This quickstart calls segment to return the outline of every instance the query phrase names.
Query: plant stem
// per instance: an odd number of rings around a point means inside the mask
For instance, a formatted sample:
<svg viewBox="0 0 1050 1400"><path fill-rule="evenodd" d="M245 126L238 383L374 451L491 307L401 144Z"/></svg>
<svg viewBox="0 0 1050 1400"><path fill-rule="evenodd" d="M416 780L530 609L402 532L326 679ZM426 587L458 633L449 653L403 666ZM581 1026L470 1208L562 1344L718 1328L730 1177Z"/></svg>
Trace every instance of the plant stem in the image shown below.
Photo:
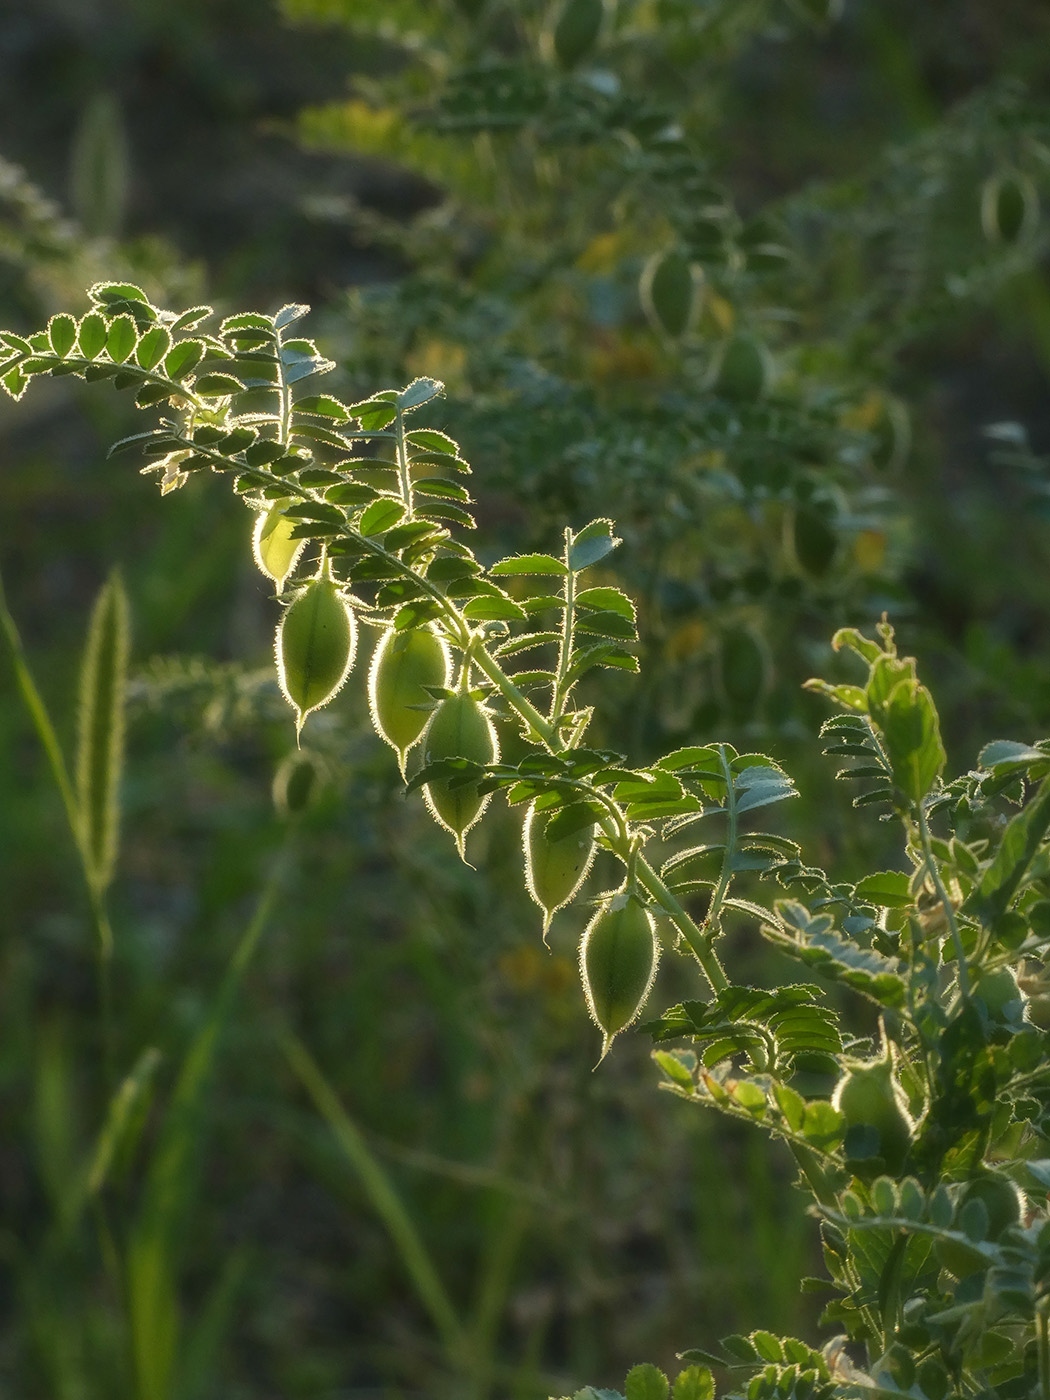
<svg viewBox="0 0 1050 1400"><path fill-rule="evenodd" d="M638 881L651 895L669 917L699 963L712 989L716 993L730 985L718 958L694 921L643 855L639 854L636 868Z"/></svg>
<svg viewBox="0 0 1050 1400"><path fill-rule="evenodd" d="M550 718L553 725L557 727L567 699L567 690L565 684L572 652L574 621L576 576L570 565L571 532L567 527L564 533L564 562L567 570L563 587L565 606L562 619L562 628L558 651L557 677L553 688Z"/></svg>
<svg viewBox="0 0 1050 1400"><path fill-rule="evenodd" d="M531 1220L532 1206L528 1200L518 1198L506 1204L498 1218L491 1223L478 1268L479 1276L476 1301L470 1325L470 1344L473 1384L470 1393L474 1400L484 1400L491 1394L494 1378L499 1327L513 1283L513 1271Z"/></svg>
<svg viewBox="0 0 1050 1400"><path fill-rule="evenodd" d="M279 441L287 447L290 443L290 437L292 413L292 392L281 356L281 332L277 329L276 334L277 343L276 352L279 381L280 418L279 425Z"/></svg>
<svg viewBox="0 0 1050 1400"><path fill-rule="evenodd" d="M116 1083L116 1053L112 966L114 942L113 934L105 902L105 894L89 880L89 894L97 933L96 948L96 961L103 1044L103 1058L108 1089L112 1092Z"/></svg>
<svg viewBox="0 0 1050 1400"><path fill-rule="evenodd" d="M800 1142L788 1139L788 1145L805 1180L817 1201L826 1207L835 1208L837 1204L836 1194L828 1182L827 1174L821 1164L817 1153L810 1147Z"/></svg>
<svg viewBox="0 0 1050 1400"><path fill-rule="evenodd" d="M132 358L113 366L114 370L133 379L140 380L143 386L152 385L167 389L167 398L181 400L197 411L207 411L210 405L183 382L172 378L158 368L144 369ZM65 367L71 367L78 378L83 376L84 372L95 368L100 364L113 364L109 360L92 359L72 353L60 357L57 353L33 349L32 356L34 360L47 358ZM15 368L14 361L5 361L7 368Z"/></svg>
<svg viewBox="0 0 1050 1400"><path fill-rule="evenodd" d="M1035 1316L1036 1326L1039 1387L1040 1400L1050 1400L1050 1324L1048 1318L1047 1301L1043 1300L1037 1307Z"/></svg>
<svg viewBox="0 0 1050 1400"><path fill-rule="evenodd" d="M704 923L704 932L709 942L719 928L721 908L730 882L737 834L738 818L733 774L727 761L724 744L717 747L722 768L726 791L727 831L725 850L717 886L714 891Z"/></svg>
<svg viewBox="0 0 1050 1400"><path fill-rule="evenodd" d="M413 490L403 414L399 404L396 408L396 447L397 463L401 492L407 509L406 519L411 520L413 516Z"/></svg>
<svg viewBox="0 0 1050 1400"><path fill-rule="evenodd" d="M369 1147L361 1131L347 1113L328 1080L300 1040L286 1027L278 1025L277 1034L281 1049L290 1067L331 1129L344 1156L355 1172L371 1204L391 1237L417 1293L443 1341L450 1361L456 1368L465 1365L467 1348L465 1334L452 1303L418 1232L394 1186Z"/></svg>
<svg viewBox="0 0 1050 1400"><path fill-rule="evenodd" d="M499 664L484 647L478 647L473 658L476 665L496 686L519 715L542 742L553 752L559 752L564 746L557 729L527 698L507 675Z"/></svg>
<svg viewBox="0 0 1050 1400"><path fill-rule="evenodd" d="M918 826L921 844L928 873L944 909L956 956L958 970L957 974L960 994L965 1001L970 997L970 983L968 967L954 908L943 882L938 864L932 848L932 843L924 806L920 801L918 805Z"/></svg>

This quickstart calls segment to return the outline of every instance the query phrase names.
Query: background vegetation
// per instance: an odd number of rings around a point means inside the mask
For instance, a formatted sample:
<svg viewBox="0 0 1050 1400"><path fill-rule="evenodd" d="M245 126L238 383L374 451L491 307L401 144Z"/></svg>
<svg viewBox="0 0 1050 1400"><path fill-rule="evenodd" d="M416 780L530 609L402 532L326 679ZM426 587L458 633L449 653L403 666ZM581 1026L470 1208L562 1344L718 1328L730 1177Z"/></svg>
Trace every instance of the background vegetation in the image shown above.
<svg viewBox="0 0 1050 1400"><path fill-rule="evenodd" d="M567 63L545 5L288 0L282 11L244 3L48 2L0 9L0 308L5 326L32 328L98 277L130 276L167 305L316 303L308 330L334 359L347 398L426 372L448 381L438 423L462 440L475 468L485 550L549 548L564 523L615 514L626 542L617 569L640 604L644 685L610 674L606 729L640 761L665 743L724 738L766 748L798 773L820 710L799 693L835 626L892 613L906 649L919 649L956 748L1002 735L1032 741L1048 724L1045 374L1050 351L1044 209L1050 202L1050 22L1031 0L937 7L775 1L620 4L590 51ZM815 1315L797 1284L814 1266L786 1160L648 1089L645 1044L625 1038L599 1074L576 980L574 916L560 916L547 954L520 882L516 820L504 812L477 835L476 872L458 863L373 736L358 687L306 731L329 776L318 805L291 826L271 800L272 779L294 740L269 664L273 606L247 550L251 518L198 481L157 508L148 485L104 449L137 425L118 399L63 380L41 385L18 411L0 404L0 555L9 603L68 752L75 728L75 676L91 598L117 561L132 604L133 672L121 864L113 891L115 1043L102 1043L90 918L57 798L7 668L0 696L2 1224L0 1379L24 1396L542 1395L756 1325L812 1334ZM173 1375L133 1369L112 1247L130 1230L180 1299L186 1322ZM205 1109L179 1121L177 1084L268 876L272 906L244 995L226 1005ZM107 1054L122 1074L140 1065L139 1121L101 1190L80 1199L106 1093ZM782 829L849 869L842 800L816 765ZM667 323L641 291L668 252L690 262L695 293L686 325ZM1029 209L1013 238L981 221L990 180L1020 179ZM758 382L723 375L725 349L742 335L762 343ZM165 1228L151 1231L150 1194L164 1160L179 1164ZM391 1189L435 1265L438 1293L391 1216ZM740 942L737 980L772 978L771 953ZM896 859L874 818L862 831L869 865ZM439 1324L446 1294L468 1337L457 1350Z"/></svg>

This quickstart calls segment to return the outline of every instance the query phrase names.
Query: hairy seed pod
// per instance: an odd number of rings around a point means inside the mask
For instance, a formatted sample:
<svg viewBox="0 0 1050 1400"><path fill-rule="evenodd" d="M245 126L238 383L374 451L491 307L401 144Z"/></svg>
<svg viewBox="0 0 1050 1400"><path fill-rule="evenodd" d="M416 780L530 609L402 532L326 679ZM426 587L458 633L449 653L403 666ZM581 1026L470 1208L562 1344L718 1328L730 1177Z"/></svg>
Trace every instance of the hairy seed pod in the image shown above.
<svg viewBox="0 0 1050 1400"><path fill-rule="evenodd" d="M714 364L710 384L715 394L738 403L753 403L760 399L769 387L773 372L772 359L766 346L753 336L745 333L736 333L723 344Z"/></svg>
<svg viewBox="0 0 1050 1400"><path fill-rule="evenodd" d="M285 818L294 817L306 810L315 802L325 780L325 766L318 756L306 750L296 749L286 755L276 771L272 786L272 797L278 813Z"/></svg>
<svg viewBox="0 0 1050 1400"><path fill-rule="evenodd" d="M279 679L283 693L297 712L297 735L309 713L329 702L343 685L353 664L356 646L356 620L348 601L330 578L314 578L298 593L285 611L277 630L275 649Z"/></svg>
<svg viewBox="0 0 1050 1400"><path fill-rule="evenodd" d="M873 1176L883 1169L894 1175L902 1168L911 1144L914 1128L903 1093L895 1077L892 1047L886 1043L883 1056L871 1061L847 1061L845 1072L835 1088L831 1103L845 1118L848 1130L871 1129L877 1135L878 1147L850 1165L858 1176Z"/></svg>
<svg viewBox="0 0 1050 1400"><path fill-rule="evenodd" d="M680 249L673 248L656 254L645 266L640 281L640 297L645 315L654 329L673 338L681 337L692 324L698 300L694 271L688 259Z"/></svg>
<svg viewBox="0 0 1050 1400"><path fill-rule="evenodd" d="M888 396L883 398L873 425L870 430L872 437L872 461L877 470L891 473L903 467L907 460L911 446L911 423L907 408L901 400Z"/></svg>
<svg viewBox="0 0 1050 1400"><path fill-rule="evenodd" d="M545 943L553 915L572 900L581 886L591 866L596 850L593 824L577 829L566 836L551 840L546 831L550 813L537 811L534 803L528 808L523 829L523 846L525 858L525 876L528 893L544 912L543 937Z"/></svg>
<svg viewBox="0 0 1050 1400"><path fill-rule="evenodd" d="M982 1001L991 1020L1000 1023L1023 1019L1028 998L1018 984L1017 972L1011 967L1006 966L993 970L980 970L972 981L971 996Z"/></svg>
<svg viewBox="0 0 1050 1400"><path fill-rule="evenodd" d="M659 961L659 948L653 915L635 895L622 889L605 897L585 930L580 947L580 968L588 1010L604 1036L601 1059L607 1054L615 1036L637 1018L649 997Z"/></svg>
<svg viewBox="0 0 1050 1400"><path fill-rule="evenodd" d="M447 644L428 626L401 631L390 629L383 634L375 649L370 667L368 692L372 720L378 735L398 753L401 772L404 777L407 752L420 738L427 724L434 702L426 687L447 687L449 677L450 659Z"/></svg>
<svg viewBox="0 0 1050 1400"><path fill-rule="evenodd" d="M1024 1196L1019 1187L1011 1180L998 1174L989 1173L974 1178L965 1185L960 1196L958 1205L960 1210L971 1201L980 1201L985 1210L988 1221L988 1239L997 1240L1008 1227L1020 1224L1025 1206Z"/></svg>
<svg viewBox="0 0 1050 1400"><path fill-rule="evenodd" d="M984 234L990 242L1011 245L1021 242L1034 234L1039 221L1039 201L1036 189L1030 178L1012 170L991 178L984 183L981 196L981 223Z"/></svg>
<svg viewBox="0 0 1050 1400"><path fill-rule="evenodd" d="M826 509L821 509L810 506L797 506L791 517L791 532L790 545L796 561L803 571L811 577L818 579L824 577L830 569L836 557L839 543L831 517Z"/></svg>
<svg viewBox="0 0 1050 1400"><path fill-rule="evenodd" d="M604 17L604 0L565 0L555 20L550 40L554 55L561 66L570 70L589 54L598 40Z"/></svg>
<svg viewBox="0 0 1050 1400"><path fill-rule="evenodd" d="M423 737L423 759L425 764L448 758L462 757L479 764L491 764L499 761L499 746L496 731L488 712L467 691L460 691L440 702L430 718ZM478 794L476 783L466 783L453 786L448 779L436 779L425 786L426 803L435 819L454 835L460 857L465 859L465 836L480 818L492 794Z"/></svg>
<svg viewBox="0 0 1050 1400"><path fill-rule="evenodd" d="M1000 1175L990 1173L973 1178L963 1186L957 1198L953 1228L974 1239L998 1241L1005 1229L1020 1224L1025 1207L1024 1196L1015 1183ZM987 1268L990 1262L984 1252L961 1240L940 1238L935 1241L934 1250L939 1263L960 1279Z"/></svg>
<svg viewBox="0 0 1050 1400"><path fill-rule="evenodd" d="M291 536L296 522L283 515L283 509L291 503L291 498L281 498L258 515L253 536L253 551L255 560L261 572L276 582L278 595L282 590L285 582L297 563L306 543L305 539L294 540Z"/></svg>

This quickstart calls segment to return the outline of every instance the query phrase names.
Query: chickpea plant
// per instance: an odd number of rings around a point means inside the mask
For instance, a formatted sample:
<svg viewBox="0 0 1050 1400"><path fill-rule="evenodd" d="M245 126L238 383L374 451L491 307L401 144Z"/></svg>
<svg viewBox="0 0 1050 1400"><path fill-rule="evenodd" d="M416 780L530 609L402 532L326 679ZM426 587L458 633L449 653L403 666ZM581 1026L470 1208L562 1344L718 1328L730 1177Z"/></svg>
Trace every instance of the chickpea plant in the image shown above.
<svg viewBox="0 0 1050 1400"><path fill-rule="evenodd" d="M775 760L718 742L681 748L642 768L586 741L592 711L577 701L577 684L596 667L634 671L635 609L626 594L589 574L618 544L608 519L565 532L558 552L508 557L485 569L455 531L472 528L466 464L452 438L412 417L442 391L426 377L352 405L296 386L333 366L293 330L306 308L230 316L209 332L210 308L162 312L134 285L95 286L86 316L56 315L38 335L0 334L0 383L17 400L36 374L70 374L128 389L160 422L112 448L141 458L167 494L200 470L223 474L255 516L254 555L281 603L275 646L279 680L301 730L312 711L332 701L355 664L359 633L369 632L368 694L374 726L465 860L470 833L497 792L523 812L524 886L541 910L544 938L555 913L577 899L597 850L618 861L622 879L581 916L580 970L585 1001L601 1035L601 1055L646 1012L662 950L696 965L700 993L645 1023L667 1091L768 1132L793 1154L819 1226L829 1278L802 1284L831 1294L824 1318L834 1335L820 1347L758 1331L685 1352L674 1382L649 1363L627 1375L626 1400L710 1400L716 1366L730 1395L762 1400L868 1395L936 1400L956 1395L1050 1398L1050 1069L1046 1029L1050 1024L1050 743L991 742L974 769L948 781L936 706L884 619L873 638L848 628L833 639L857 664L856 683L809 681L837 710L822 728L827 754L848 761L840 777L864 785L854 804L901 824L903 866L842 883L804 862L797 844L754 823L797 791ZM802 968L800 982L770 989L735 985L722 965L722 934L745 920ZM845 987L871 1005L875 1039L850 1034L827 988ZM514 727L523 758L502 760L499 734ZM105 832L90 844L109 875ZM582 1389L576 1400L612 1400L615 1392ZM122 598L111 585L108 607L116 618Z"/></svg>

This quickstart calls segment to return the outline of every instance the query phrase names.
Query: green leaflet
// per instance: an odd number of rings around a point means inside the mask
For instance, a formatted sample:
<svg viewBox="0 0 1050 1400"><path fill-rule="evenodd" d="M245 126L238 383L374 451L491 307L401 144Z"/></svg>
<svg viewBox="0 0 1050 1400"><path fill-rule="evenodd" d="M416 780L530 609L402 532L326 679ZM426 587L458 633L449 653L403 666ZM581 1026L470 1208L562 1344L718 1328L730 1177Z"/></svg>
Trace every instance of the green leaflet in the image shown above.
<svg viewBox="0 0 1050 1400"><path fill-rule="evenodd" d="M294 569L305 546L305 540L293 538L292 532L295 526L295 520L285 516L284 511L291 502L289 498L279 498L265 511L259 513L253 535L253 550L256 563L260 570L275 582L278 595L282 592L284 584Z"/></svg>
<svg viewBox="0 0 1050 1400"><path fill-rule="evenodd" d="M931 789L944 768L946 757L940 736L938 714L929 691L912 679L896 683L883 708L881 724L896 784L912 802L919 803Z"/></svg>
<svg viewBox="0 0 1050 1400"><path fill-rule="evenodd" d="M967 911L991 924L1006 911L1038 849L1050 825L1050 780L1045 780L1030 803L1008 823L996 854L984 872L980 884L967 902Z"/></svg>
<svg viewBox="0 0 1050 1400"><path fill-rule="evenodd" d="M773 991L737 986L724 987L709 1003L691 1000L668 1009L662 1016L643 1027L658 1042L685 1037L693 1039L699 1059L708 1068L734 1056L747 1056L746 1066L758 1072L784 1076L793 1069L795 1059L815 1056L828 1061L842 1051L841 1039L832 1011L816 1002L820 990L809 984L780 987Z"/></svg>
<svg viewBox="0 0 1050 1400"><path fill-rule="evenodd" d="M669 1393L669 1383L666 1375L651 1363L643 1363L632 1368L626 1377L625 1388L626 1400L666 1400Z"/></svg>
<svg viewBox="0 0 1050 1400"><path fill-rule="evenodd" d="M124 709L129 647L129 612L126 594L118 572L114 572L100 590L90 620L80 676L77 756L76 761L76 799L85 867L91 887L99 894L110 884L117 856L119 828L119 788L124 758Z"/></svg>

